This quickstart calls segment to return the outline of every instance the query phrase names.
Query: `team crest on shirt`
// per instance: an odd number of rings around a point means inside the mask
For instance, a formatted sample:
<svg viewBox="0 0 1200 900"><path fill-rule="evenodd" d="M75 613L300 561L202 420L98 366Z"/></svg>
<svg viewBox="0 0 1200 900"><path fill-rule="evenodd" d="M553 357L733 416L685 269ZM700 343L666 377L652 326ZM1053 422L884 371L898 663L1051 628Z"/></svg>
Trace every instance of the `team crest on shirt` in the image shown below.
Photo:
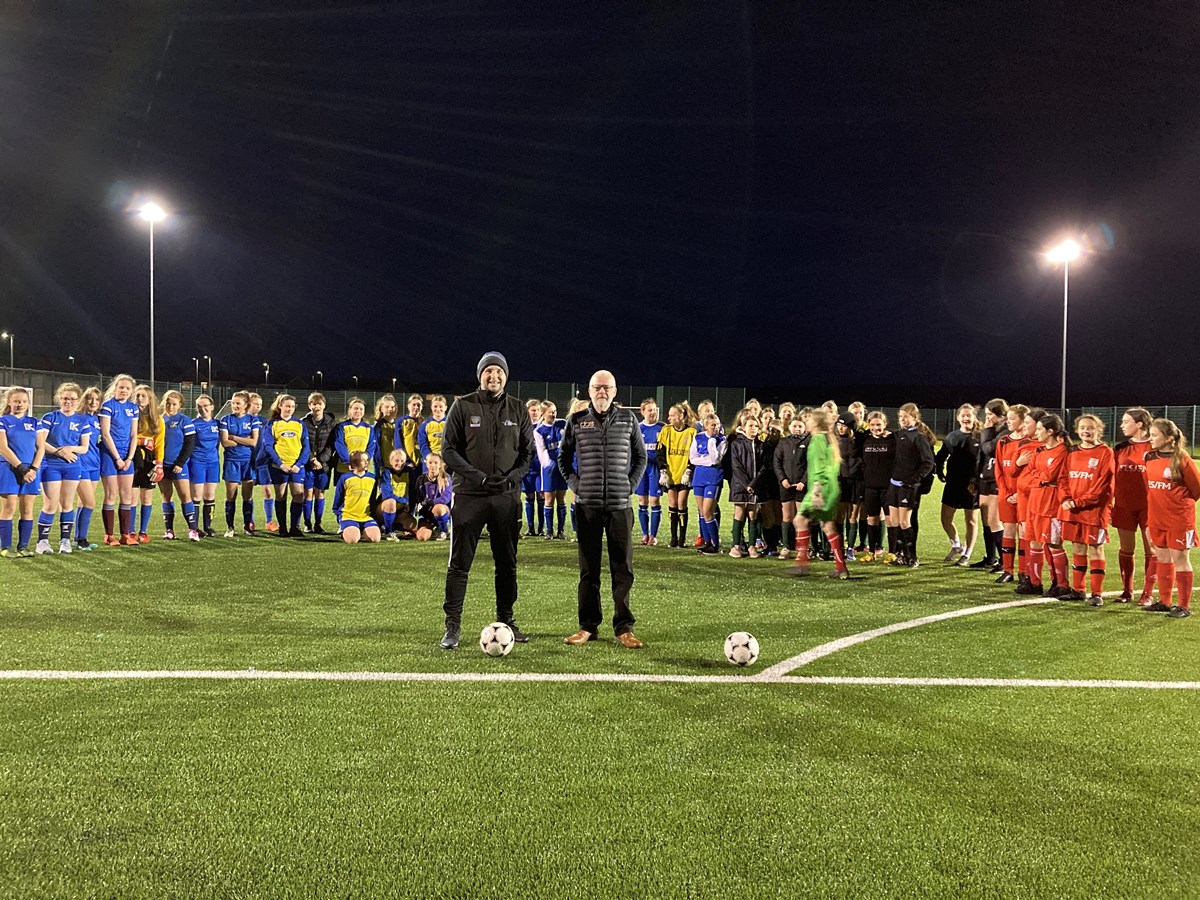
<svg viewBox="0 0 1200 900"><path fill-rule="evenodd" d="M1088 464L1089 468L1094 468L1098 467L1099 462L1098 458L1093 457L1088 460Z"/></svg>
<svg viewBox="0 0 1200 900"><path fill-rule="evenodd" d="M29 423L24 423L24 429L27 431L35 431L37 427Z"/></svg>
<svg viewBox="0 0 1200 900"><path fill-rule="evenodd" d="M1163 479L1170 481L1172 477L1171 468L1168 466L1163 469Z"/></svg>
<svg viewBox="0 0 1200 900"><path fill-rule="evenodd" d="M469 427L476 428L481 427L481 417L477 415L470 416Z"/></svg>

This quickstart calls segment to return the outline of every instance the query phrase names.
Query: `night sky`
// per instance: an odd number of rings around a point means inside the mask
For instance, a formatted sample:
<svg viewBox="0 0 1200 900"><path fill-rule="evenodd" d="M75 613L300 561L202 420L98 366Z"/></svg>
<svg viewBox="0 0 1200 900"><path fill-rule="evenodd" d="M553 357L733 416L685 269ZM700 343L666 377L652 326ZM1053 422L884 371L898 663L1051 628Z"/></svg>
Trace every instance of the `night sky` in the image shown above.
<svg viewBox="0 0 1200 900"><path fill-rule="evenodd" d="M879 400L952 394L956 386L1047 403L1058 396L1063 277L1038 257L1054 240L1076 235L1092 252L1071 269L1071 397L1077 402L1200 402L1200 14L1191 2L881 3L567 3L536 0L353 5L340 10L275 0L258 4L166 3L4 6L0 22L0 327L17 333L17 364L48 365L73 354L83 367L147 371L147 229L126 211L143 196L158 199L175 215L156 231L158 377L190 378L193 356L213 355L215 378L252 380L269 360L275 383L322 369L331 387L362 375L364 386L470 381L482 351L505 351L515 378L581 381L602 365L624 382L778 386L841 396L840 385L879 385Z"/></svg>

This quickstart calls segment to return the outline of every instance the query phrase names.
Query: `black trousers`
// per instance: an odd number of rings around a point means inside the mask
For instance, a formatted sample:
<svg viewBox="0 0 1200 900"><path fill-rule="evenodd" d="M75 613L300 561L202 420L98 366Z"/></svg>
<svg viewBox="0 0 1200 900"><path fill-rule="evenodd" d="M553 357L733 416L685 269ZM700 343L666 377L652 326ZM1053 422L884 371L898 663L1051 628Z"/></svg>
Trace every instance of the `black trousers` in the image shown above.
<svg viewBox="0 0 1200 900"><path fill-rule="evenodd" d="M629 605L629 597L634 580L632 538L633 512L631 507L618 510L603 510L578 504L576 509L580 578L578 588L578 615L580 628L596 634L603 618L600 593L603 543L607 542L614 603L613 630L617 635L631 631L635 620Z"/></svg>
<svg viewBox="0 0 1200 900"><path fill-rule="evenodd" d="M460 624L469 575L483 528L487 526L495 569L496 620L512 623L514 605L517 598L516 558L519 535L519 494L507 494L487 496L458 495L453 498L451 513L450 559L446 579L444 610L447 626Z"/></svg>

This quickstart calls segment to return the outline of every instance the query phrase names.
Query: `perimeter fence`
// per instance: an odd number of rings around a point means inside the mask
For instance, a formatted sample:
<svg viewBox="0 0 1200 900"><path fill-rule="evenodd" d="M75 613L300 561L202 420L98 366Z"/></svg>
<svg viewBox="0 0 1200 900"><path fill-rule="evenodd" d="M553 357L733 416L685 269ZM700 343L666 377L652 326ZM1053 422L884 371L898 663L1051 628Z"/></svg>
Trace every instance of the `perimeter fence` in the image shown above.
<svg viewBox="0 0 1200 900"><path fill-rule="evenodd" d="M660 385L619 385L617 400L621 405L636 409L644 399L653 398L659 404L663 420L670 404L686 401L694 408L705 400L712 401L722 422L730 423L747 400L746 389L714 386ZM33 390L34 409L31 414L39 416L55 408L54 393L58 385L71 380L85 387L96 385L104 389L115 373L78 373L33 369L0 367L0 383L8 385L18 384ZM306 384L268 385L202 384L158 381L152 386L160 397L166 390L175 389L183 395L185 411L193 411L196 397L205 392L212 397L220 415L234 392L244 389L260 393L268 405L277 393L290 392L297 396L302 412L310 389ZM587 398L587 384L581 383L532 381L510 381L508 392L522 399L550 400L556 405L560 416L565 417L573 400ZM336 418L344 415L350 398L359 397L367 406L368 418L372 417L376 402L386 394L393 394L402 410L407 396L416 391L426 398L425 411L429 409L428 398L439 391L425 388L415 391L397 382L394 390L378 391L320 390L327 398L327 408ZM1097 415L1105 424L1105 440L1113 444L1121 439L1120 420L1128 406L1086 406L1064 410L1045 406L1046 411L1062 415L1069 427L1075 417L1085 412ZM1177 424L1195 452L1200 407L1179 405L1145 407L1153 417L1169 418ZM957 408L922 407L922 418L940 438L957 427ZM897 421L898 407L871 407L884 411L893 427ZM448 389L441 392L452 402L454 394Z"/></svg>

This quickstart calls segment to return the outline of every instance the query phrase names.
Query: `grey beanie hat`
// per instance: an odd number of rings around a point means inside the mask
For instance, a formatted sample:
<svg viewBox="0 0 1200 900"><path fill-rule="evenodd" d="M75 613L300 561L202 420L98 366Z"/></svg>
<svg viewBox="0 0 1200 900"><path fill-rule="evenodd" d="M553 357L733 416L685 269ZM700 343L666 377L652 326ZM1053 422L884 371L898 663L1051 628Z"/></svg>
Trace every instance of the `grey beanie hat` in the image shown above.
<svg viewBox="0 0 1200 900"><path fill-rule="evenodd" d="M509 373L508 364L504 356L497 351L489 351L482 356L477 366L477 379L481 377L483 370L488 367L494 365L500 367L503 371L507 380Z"/></svg>

